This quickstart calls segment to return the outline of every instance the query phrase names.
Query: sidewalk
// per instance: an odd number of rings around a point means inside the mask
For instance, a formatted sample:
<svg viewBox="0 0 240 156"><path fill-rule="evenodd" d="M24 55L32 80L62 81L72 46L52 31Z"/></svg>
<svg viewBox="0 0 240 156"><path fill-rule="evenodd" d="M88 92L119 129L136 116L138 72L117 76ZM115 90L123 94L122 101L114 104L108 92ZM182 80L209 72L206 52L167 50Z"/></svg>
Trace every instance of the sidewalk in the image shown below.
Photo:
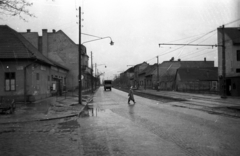
<svg viewBox="0 0 240 156"><path fill-rule="evenodd" d="M26 104L16 104L16 108L14 113L12 114L0 114L0 124L13 123L25 122L40 121L57 119L61 118L77 116L84 110L87 105L92 99L92 95L82 95L82 105L78 105L78 97L66 96L66 100L64 96L60 97L52 97L37 101L33 103L25 105Z"/></svg>
<svg viewBox="0 0 240 156"><path fill-rule="evenodd" d="M214 102L220 106L240 106L240 98L234 97L228 97L225 99L221 98L220 95L208 94L204 94L188 93L172 91L159 91L148 89L144 90L135 90L135 92L138 92L146 94L155 95L167 98L177 99L188 100L194 100L209 101Z"/></svg>

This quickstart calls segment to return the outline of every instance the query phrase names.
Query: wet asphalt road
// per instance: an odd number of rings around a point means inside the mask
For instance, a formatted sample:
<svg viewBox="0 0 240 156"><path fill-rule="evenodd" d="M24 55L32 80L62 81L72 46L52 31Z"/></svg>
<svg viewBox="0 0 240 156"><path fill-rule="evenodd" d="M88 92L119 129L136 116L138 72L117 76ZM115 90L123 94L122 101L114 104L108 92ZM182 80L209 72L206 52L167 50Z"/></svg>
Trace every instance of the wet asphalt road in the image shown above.
<svg viewBox="0 0 240 156"><path fill-rule="evenodd" d="M181 155L198 156L214 155L219 156L236 156L240 155L240 119L214 114L209 114L201 110L189 109L182 107L174 107L174 103L181 104L181 102L172 101L157 101L135 96L136 104L128 105L127 102L127 93L114 89L105 92L103 88L100 88L95 95L93 105L93 113L89 109L89 116L77 119L80 126L78 130L78 140L80 155L140 155L144 156L149 155L156 155L165 156L172 155L177 156Z"/></svg>

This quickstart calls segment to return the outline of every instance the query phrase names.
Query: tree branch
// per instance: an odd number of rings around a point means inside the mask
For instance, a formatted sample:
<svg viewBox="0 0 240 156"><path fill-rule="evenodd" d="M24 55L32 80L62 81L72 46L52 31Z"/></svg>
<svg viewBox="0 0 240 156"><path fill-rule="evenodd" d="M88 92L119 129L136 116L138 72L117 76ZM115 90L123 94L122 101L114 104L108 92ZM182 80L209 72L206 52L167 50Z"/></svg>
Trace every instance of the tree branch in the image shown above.
<svg viewBox="0 0 240 156"><path fill-rule="evenodd" d="M33 3L30 3L24 0L0 0L0 10L1 14L4 14L8 16L19 16L22 20L26 21L26 20L21 14L30 16L31 17L35 17L35 15L29 12L27 8L25 7L29 7L33 5Z"/></svg>

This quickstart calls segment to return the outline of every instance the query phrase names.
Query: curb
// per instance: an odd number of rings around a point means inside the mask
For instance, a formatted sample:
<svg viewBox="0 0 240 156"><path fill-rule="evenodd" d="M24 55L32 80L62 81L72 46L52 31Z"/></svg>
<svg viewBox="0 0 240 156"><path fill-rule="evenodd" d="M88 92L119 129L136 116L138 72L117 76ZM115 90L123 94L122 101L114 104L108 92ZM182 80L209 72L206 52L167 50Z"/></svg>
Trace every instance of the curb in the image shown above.
<svg viewBox="0 0 240 156"><path fill-rule="evenodd" d="M74 114L62 116L49 118L35 119L35 120L19 121L7 122L3 122L1 123L0 121L0 125L9 124L24 123L39 121L47 121L59 119L71 117L80 117L80 116L84 110L88 107L88 103L92 102L93 101L93 97L91 95L91 97L88 101L87 99L86 105L83 105L83 106L79 112L78 114Z"/></svg>

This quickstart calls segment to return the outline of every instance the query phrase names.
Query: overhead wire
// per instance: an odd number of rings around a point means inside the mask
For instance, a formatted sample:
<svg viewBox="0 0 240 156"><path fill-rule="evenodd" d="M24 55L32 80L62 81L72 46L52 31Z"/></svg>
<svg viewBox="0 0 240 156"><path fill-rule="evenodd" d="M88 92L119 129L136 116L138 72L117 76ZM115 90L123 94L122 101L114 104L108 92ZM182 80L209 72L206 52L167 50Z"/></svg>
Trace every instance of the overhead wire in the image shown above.
<svg viewBox="0 0 240 156"><path fill-rule="evenodd" d="M228 23L224 24L225 26L236 22L239 21L240 21L240 17L239 19L237 19Z"/></svg>
<svg viewBox="0 0 240 156"><path fill-rule="evenodd" d="M184 58L187 59L194 58L199 56L211 53L216 51L216 49L215 49L211 51L208 51L199 55L193 56L188 58Z"/></svg>
<svg viewBox="0 0 240 156"><path fill-rule="evenodd" d="M211 33L216 31L218 29L214 29L210 31L204 35L195 40L188 43L187 44L193 43L194 42L198 40ZM185 44L184 46L182 46L178 48L163 54L157 56L162 56L173 52L186 46ZM240 21L240 19L236 19L238 20L235 20L225 24L223 25L228 25L234 23L238 21Z"/></svg>
<svg viewBox="0 0 240 156"><path fill-rule="evenodd" d="M180 47L166 53L158 55L158 56L162 56L173 52L186 46L187 45L188 45L198 40L211 33L215 31L217 31L215 30L217 29L213 30L198 38L194 40L189 42L185 45L181 46Z"/></svg>
<svg viewBox="0 0 240 156"><path fill-rule="evenodd" d="M210 49L208 47L203 49L202 48L199 52L199 50L195 52L190 53L192 54L186 54L188 55L187 56L196 54L197 53L198 53L207 49ZM215 33L211 33L213 34L211 35L202 41L198 43L198 44L203 42L209 39L210 38L214 35L215 35ZM179 55L178 57L182 56L180 57L183 58L186 56L186 55L183 56Z"/></svg>
<svg viewBox="0 0 240 156"><path fill-rule="evenodd" d="M187 44L187 45L196 41L211 33L216 31L218 29L214 29L210 31L197 39L188 43ZM163 54L157 56L162 56L173 52L186 46L185 44L184 46L182 46L178 48ZM223 25L228 25L233 23L239 21L240 19L236 19L238 20L235 20L226 24ZM204 41L208 39L209 38L205 39ZM211 37L214 35L209 36Z"/></svg>
<svg viewBox="0 0 240 156"><path fill-rule="evenodd" d="M201 49L195 52L189 53L191 54L186 54L180 57L182 58L189 57L187 56L194 55L195 54L203 51L208 49L210 48L203 48L205 49Z"/></svg>

